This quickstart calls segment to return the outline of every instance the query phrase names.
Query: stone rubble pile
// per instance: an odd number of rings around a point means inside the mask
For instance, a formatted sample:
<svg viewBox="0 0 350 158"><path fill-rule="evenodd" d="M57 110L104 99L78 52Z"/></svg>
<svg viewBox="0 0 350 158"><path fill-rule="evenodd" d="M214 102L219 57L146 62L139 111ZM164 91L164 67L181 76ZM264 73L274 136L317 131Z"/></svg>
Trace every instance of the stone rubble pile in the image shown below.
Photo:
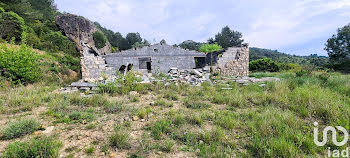
<svg viewBox="0 0 350 158"><path fill-rule="evenodd" d="M223 77L219 80L218 78L212 81L211 82L209 67L205 67L201 69L194 69L180 70L177 68L171 68L166 76L160 77L154 76L150 73L144 74L142 76L138 76L142 78L141 84L146 84L158 82L162 82L166 84L170 84L171 82L176 83L188 83L194 86L200 86L204 82L208 82L212 84L223 83L230 81L234 81L244 86L248 85L252 83L261 83L260 86L265 87L265 82L279 82L280 80L279 78L271 77L258 78L250 77ZM80 91L93 93L98 90L98 86L96 83L80 82L73 82L70 86L66 87L60 89L59 92L63 93L67 93ZM102 84L109 82L103 80L98 83Z"/></svg>

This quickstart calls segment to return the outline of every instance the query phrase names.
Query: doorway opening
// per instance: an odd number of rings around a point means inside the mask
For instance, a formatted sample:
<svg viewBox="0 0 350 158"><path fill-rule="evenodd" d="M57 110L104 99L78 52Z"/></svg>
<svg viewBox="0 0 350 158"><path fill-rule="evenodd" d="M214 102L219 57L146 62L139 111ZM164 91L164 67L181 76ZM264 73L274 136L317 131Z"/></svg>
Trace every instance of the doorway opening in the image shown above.
<svg viewBox="0 0 350 158"><path fill-rule="evenodd" d="M151 73L152 69L151 62L146 62L148 73Z"/></svg>

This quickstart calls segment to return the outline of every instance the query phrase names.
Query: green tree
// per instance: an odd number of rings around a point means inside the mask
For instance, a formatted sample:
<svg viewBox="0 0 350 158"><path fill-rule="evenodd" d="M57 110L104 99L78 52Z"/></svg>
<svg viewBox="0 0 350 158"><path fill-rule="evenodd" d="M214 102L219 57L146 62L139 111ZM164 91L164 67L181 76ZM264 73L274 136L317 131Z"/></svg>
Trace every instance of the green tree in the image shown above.
<svg viewBox="0 0 350 158"><path fill-rule="evenodd" d="M219 33L215 36L215 40L212 39L212 38L208 40L208 43L217 43L223 47L223 48L234 47L234 46L239 47L241 46L244 40L242 38L242 33L232 30L231 30L229 26L227 26L223 28L220 33Z"/></svg>
<svg viewBox="0 0 350 158"><path fill-rule="evenodd" d="M347 25L337 30L337 34L333 35L329 40L328 38L325 49L327 51L330 58L331 62L336 63L341 63L346 62L350 60L350 24Z"/></svg>
<svg viewBox="0 0 350 158"><path fill-rule="evenodd" d="M186 40L188 41L185 41L178 45L182 48L185 49L193 50L198 51L199 51L199 49L203 43L196 42L191 40ZM212 44L214 43L209 43Z"/></svg>
<svg viewBox="0 0 350 158"><path fill-rule="evenodd" d="M199 48L200 52L203 52L207 54L210 53L222 50L224 49L219 45L216 43L214 44L205 44L201 45L200 50Z"/></svg>
<svg viewBox="0 0 350 158"><path fill-rule="evenodd" d="M102 32L98 30L99 31L94 32L93 34L93 38L95 42L95 46L99 49L105 47L106 45L107 40L104 34L102 33L104 32Z"/></svg>
<svg viewBox="0 0 350 158"><path fill-rule="evenodd" d="M142 39L139 33L128 33L126 37L126 39L128 43L128 48L129 50L132 46L133 45L137 42L142 43Z"/></svg>
<svg viewBox="0 0 350 158"><path fill-rule="evenodd" d="M213 58L212 53L218 51L223 50L223 48L219 45L216 43L214 44L205 44L201 45L200 50L200 52L203 52L207 54L210 53L211 57L210 59L211 61L211 65L213 65L212 60Z"/></svg>
<svg viewBox="0 0 350 158"><path fill-rule="evenodd" d="M21 17L17 14L13 12L5 12L4 9L1 8L0 15L0 38L10 41L13 37L18 40L20 39L22 34L25 29L25 24L23 18Z"/></svg>
<svg viewBox="0 0 350 158"><path fill-rule="evenodd" d="M163 38L160 42L160 44L167 44L166 40L164 39Z"/></svg>

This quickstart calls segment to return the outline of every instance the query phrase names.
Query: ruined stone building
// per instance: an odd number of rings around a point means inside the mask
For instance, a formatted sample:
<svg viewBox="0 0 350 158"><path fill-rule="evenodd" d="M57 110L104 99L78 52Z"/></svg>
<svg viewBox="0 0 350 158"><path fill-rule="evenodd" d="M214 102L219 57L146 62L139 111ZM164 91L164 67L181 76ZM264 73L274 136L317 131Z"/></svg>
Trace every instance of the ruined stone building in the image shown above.
<svg viewBox="0 0 350 158"><path fill-rule="evenodd" d="M144 48L132 49L116 53L110 53L105 56L104 57L108 66L109 67L113 67L121 72L128 71L132 69L136 71L151 72L161 72L166 73L173 67L180 69L190 69L203 67L205 65L199 65L199 61L204 61L207 56L203 53L198 53L200 52L186 50L178 47L174 47L166 44L155 44L155 45L143 47Z"/></svg>
<svg viewBox="0 0 350 158"><path fill-rule="evenodd" d="M114 78L117 72L123 73L131 70L143 72L155 73L160 72L167 73L171 68L188 69L202 68L206 66L212 66L214 71L219 72L223 75L238 76L247 76L249 73L249 50L248 46L227 48L228 50L206 54L195 51L186 50L178 47L174 47L166 44L157 44L136 49L132 49L120 52L111 53L111 46L108 41L104 48L98 49L95 46L93 38L93 33L98 30L91 21L75 15L69 14L64 14L56 18L56 23L71 40L75 42L81 55L82 77L83 81L93 82L99 80L104 76L108 78Z"/></svg>

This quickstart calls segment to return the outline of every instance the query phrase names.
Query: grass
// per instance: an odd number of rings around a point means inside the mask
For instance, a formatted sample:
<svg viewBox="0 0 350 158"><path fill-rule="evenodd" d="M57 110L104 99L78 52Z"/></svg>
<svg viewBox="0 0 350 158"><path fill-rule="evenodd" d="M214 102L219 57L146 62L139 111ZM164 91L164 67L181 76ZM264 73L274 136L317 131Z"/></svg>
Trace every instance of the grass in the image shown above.
<svg viewBox="0 0 350 158"><path fill-rule="evenodd" d="M173 151L173 148L175 144L173 140L169 139L167 139L160 145L160 149L161 151L169 153Z"/></svg>
<svg viewBox="0 0 350 158"><path fill-rule="evenodd" d="M174 106L172 102L169 102L163 99L157 99L154 104L154 106L170 107L173 107Z"/></svg>
<svg viewBox="0 0 350 158"><path fill-rule="evenodd" d="M40 124L37 120L32 118L27 118L29 119L23 119L17 120L6 125L6 126L2 131L2 138L5 139L12 139L20 137L25 135L30 134L39 129Z"/></svg>
<svg viewBox="0 0 350 158"><path fill-rule="evenodd" d="M109 138L109 143L111 147L114 147L120 149L129 149L131 147L130 140L131 139L130 136L129 132L121 126L117 126L112 134Z"/></svg>
<svg viewBox="0 0 350 158"><path fill-rule="evenodd" d="M84 152L89 155L93 154L95 151L96 150L94 145L90 145L90 146L84 149Z"/></svg>
<svg viewBox="0 0 350 158"><path fill-rule="evenodd" d="M47 122L62 126L67 134L71 130L82 129L87 131L109 133L101 139L91 141L106 141L99 143L86 142L90 145L69 152L77 156L89 154L93 157L98 157L94 154L103 152L107 155L115 153L116 148L125 152L131 157L149 157L156 152L163 152L159 156L168 157L183 151L189 157L326 157L327 147L317 147L313 141L313 122L317 121L321 128L328 126L340 126L350 129L350 75L326 72L314 72L306 74L298 74L291 72L281 72L279 73L263 73L253 74L256 78L270 76L281 78L281 82L267 82L265 87L260 87L258 83L243 86L231 81L219 81L214 85L203 83L200 87L173 83L169 85L158 83L142 86L131 84L120 94L118 88L116 94L98 94L92 97L81 97L79 93L66 95L51 93L58 86L31 85L0 89L0 110L3 115L10 116L15 121L5 125L3 131L8 130L6 135L15 134L5 139L19 138L23 142L15 142L21 144L31 144L33 135L21 137L33 133L39 126L31 126L35 123L15 123L21 121L21 117L28 115L36 115L33 110L40 106L48 108L39 116ZM138 100L127 96L130 89L146 95ZM32 152L29 145L21 145L21 153ZM129 116L137 116L141 119L136 121L126 120ZM330 142L326 145L340 150L349 146L336 147ZM15 152L14 147L5 149L2 153ZM25 124L33 130L24 130ZM18 132L11 132L21 130L30 132ZM232 90L221 90L228 87ZM117 124L114 130L112 124ZM158 98L156 100L146 98Z"/></svg>
<svg viewBox="0 0 350 158"><path fill-rule="evenodd" d="M184 100L184 105L188 108L195 109L199 109L210 108L211 106L211 105L203 101L200 101L202 100L198 97L189 97Z"/></svg>
<svg viewBox="0 0 350 158"><path fill-rule="evenodd" d="M60 154L59 155L59 150L62 146L62 144L58 139L51 137L42 136L38 137L35 137L27 141L23 142L16 142L9 144L3 153L2 157L7 158L16 158L35 157L43 157L58 158Z"/></svg>

